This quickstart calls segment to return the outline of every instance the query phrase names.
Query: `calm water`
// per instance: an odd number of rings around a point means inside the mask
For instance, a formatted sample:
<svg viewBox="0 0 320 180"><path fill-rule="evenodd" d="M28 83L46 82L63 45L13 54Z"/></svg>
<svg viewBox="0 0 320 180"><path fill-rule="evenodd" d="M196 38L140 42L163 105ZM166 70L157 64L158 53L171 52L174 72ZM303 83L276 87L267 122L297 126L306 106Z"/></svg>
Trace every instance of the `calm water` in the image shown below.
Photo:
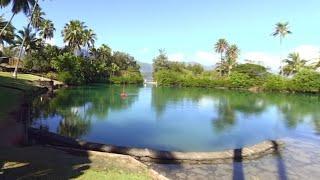
<svg viewBox="0 0 320 180"><path fill-rule="evenodd" d="M42 97L34 101L33 119L32 126L42 128L63 135L90 141L121 146L147 148L162 150L187 151L214 151L238 148L255 144L265 140L289 137L316 136L320 135L320 96L310 95L274 94L255 94L247 92L241 92L221 90L190 88L184 88L120 86L97 85L93 86L59 90L53 98ZM126 98L119 97L123 90L130 95Z"/></svg>

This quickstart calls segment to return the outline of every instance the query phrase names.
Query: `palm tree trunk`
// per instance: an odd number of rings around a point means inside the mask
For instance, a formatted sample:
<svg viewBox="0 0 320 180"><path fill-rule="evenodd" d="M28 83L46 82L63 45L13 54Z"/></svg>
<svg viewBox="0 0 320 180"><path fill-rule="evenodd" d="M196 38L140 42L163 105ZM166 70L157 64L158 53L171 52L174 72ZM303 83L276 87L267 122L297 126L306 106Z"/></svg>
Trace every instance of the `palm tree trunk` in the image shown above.
<svg viewBox="0 0 320 180"><path fill-rule="evenodd" d="M9 25L9 23L10 25L13 19L16 14L14 13L13 13L10 19L6 24L4 28L2 29L0 33L0 37L1 37L5 30Z"/></svg>
<svg viewBox="0 0 320 180"><path fill-rule="evenodd" d="M14 72L13 73L13 77L16 78L17 78L18 68L20 60L22 56L23 49L26 39L26 37L24 37L22 44L21 44L18 58L15 68ZM37 5L38 5L38 1L40 0L36 0L36 1L33 8L31 16L29 20L29 22L27 26L27 29L29 29L31 24L32 19Z"/></svg>
<svg viewBox="0 0 320 180"><path fill-rule="evenodd" d="M221 58L220 71L220 75L222 78L222 72L223 58L223 53L221 51Z"/></svg>

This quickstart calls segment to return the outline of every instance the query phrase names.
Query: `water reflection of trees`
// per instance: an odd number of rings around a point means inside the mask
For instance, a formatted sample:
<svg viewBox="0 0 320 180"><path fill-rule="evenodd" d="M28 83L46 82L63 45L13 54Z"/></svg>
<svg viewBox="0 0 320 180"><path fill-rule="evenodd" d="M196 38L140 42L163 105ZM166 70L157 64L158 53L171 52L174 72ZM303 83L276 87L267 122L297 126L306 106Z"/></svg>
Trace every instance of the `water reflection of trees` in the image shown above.
<svg viewBox="0 0 320 180"><path fill-rule="evenodd" d="M237 113L245 116L258 115L264 112L269 108L274 107L279 111L279 115L282 115L282 118L288 128L296 128L301 123L305 122L308 118L312 123L316 132L320 134L320 113L319 109L320 101L320 96L308 94L292 94L270 93L256 93L219 90L195 88L172 88L163 87L159 88L153 88L152 93L152 106L160 116L166 109L169 104L178 104L184 101L191 101L197 103L203 98L211 98L212 101L216 102L213 108L217 113L217 117L214 117L212 121L213 126L216 131L222 131L227 128L232 127L237 121Z"/></svg>
<svg viewBox="0 0 320 180"><path fill-rule="evenodd" d="M59 125L57 129L57 133L58 133L61 135L77 138L81 137L83 135L87 134L91 126L91 122L90 119L83 118L79 113L80 112L65 111L67 112L64 112L59 123Z"/></svg>
<svg viewBox="0 0 320 180"><path fill-rule="evenodd" d="M59 134L66 135L71 137L78 138L88 133L90 129L93 116L98 120L106 120L108 115L109 111L120 111L128 108L137 100L139 89L140 88L133 86L126 87L118 86L95 85L97 86L80 87L67 89L62 89L57 92L53 98L44 96L35 100L33 103L33 119L41 123L41 121L50 121L53 117L57 117L60 119L57 131ZM129 95L127 98L123 99L120 95L124 89ZM46 122L45 124L51 122Z"/></svg>

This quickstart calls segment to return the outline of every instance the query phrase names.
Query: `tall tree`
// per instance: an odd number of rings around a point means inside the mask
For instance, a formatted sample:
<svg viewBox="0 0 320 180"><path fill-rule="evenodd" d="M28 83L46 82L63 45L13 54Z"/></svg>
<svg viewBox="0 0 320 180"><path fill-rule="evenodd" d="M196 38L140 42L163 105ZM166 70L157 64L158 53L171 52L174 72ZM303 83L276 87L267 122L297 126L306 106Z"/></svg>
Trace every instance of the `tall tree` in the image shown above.
<svg viewBox="0 0 320 180"><path fill-rule="evenodd" d="M301 59L299 53L290 53L288 56L288 58L284 60L284 61L286 65L284 66L282 71L284 75L288 76L293 75L300 71L301 69L306 67L307 60Z"/></svg>
<svg viewBox="0 0 320 180"><path fill-rule="evenodd" d="M221 62L220 62L222 66L224 58L223 55L227 50L229 45L227 41L224 39L219 39L217 43L215 45L215 51L216 53L220 53L221 57ZM220 68L220 74L222 77L222 71Z"/></svg>
<svg viewBox="0 0 320 180"><path fill-rule="evenodd" d="M45 20L43 16L45 16L45 14L42 10L38 4L36 7L35 5L35 9L31 20L31 24L35 29L39 30L44 20ZM29 18L31 18L31 15L29 15Z"/></svg>
<svg viewBox="0 0 320 180"><path fill-rule="evenodd" d="M92 29L85 29L83 33L84 33L83 42L84 44L83 45L89 48L94 47L95 42L96 38L97 40L96 35Z"/></svg>
<svg viewBox="0 0 320 180"><path fill-rule="evenodd" d="M96 38L96 35L92 29L85 29L83 33L83 46L86 47L86 53L88 54L86 54L88 57L89 49L90 48L94 47L94 46Z"/></svg>
<svg viewBox="0 0 320 180"><path fill-rule="evenodd" d="M27 27L27 29L29 29L31 25L31 20L32 22L33 15L37 6L38 6L38 1L40 0L17 0L14 2L18 3L16 2L20 2L22 1L26 3L23 4L29 4L26 2L31 1L34 2L33 7L31 13L31 14ZM13 77L16 78L17 78L18 68L20 60L22 56L24 44L26 39L23 39L23 40L20 47L18 58L18 62L17 62L13 73ZM23 7L28 7L26 6L25 6ZM29 5L28 8L29 10Z"/></svg>
<svg viewBox="0 0 320 180"><path fill-rule="evenodd" d="M71 21L65 25L64 29L62 32L63 39L69 48L75 52L77 50L81 50L81 47L84 43L84 32L87 27L83 24L85 23L77 20L73 20Z"/></svg>
<svg viewBox="0 0 320 180"><path fill-rule="evenodd" d="M10 25L15 15L21 12L22 12L26 15L29 15L31 11L31 7L35 5L37 0L0 0L0 7L3 8L11 4L12 4L12 8L11 9L12 15L10 19L5 26L1 29L0 36L4 33L5 29Z"/></svg>
<svg viewBox="0 0 320 180"><path fill-rule="evenodd" d="M3 46L5 42L6 43L11 44L14 42L14 30L15 30L13 26L10 24L9 24L4 32L0 37L0 45ZM3 16L0 16L0 27L1 29L8 23L4 18Z"/></svg>
<svg viewBox="0 0 320 180"><path fill-rule="evenodd" d="M288 22L282 23L280 22L276 24L275 27L275 31L271 34L275 37L279 37L280 41L280 44L282 44L282 42L286 35L293 33L289 30L289 24Z"/></svg>
<svg viewBox="0 0 320 180"><path fill-rule="evenodd" d="M36 37L36 33L34 31L33 33L31 28L26 28L26 26L23 30L19 30L16 36L15 45L16 46L22 46L24 47L24 51L29 54L33 50L38 49L40 42L40 40Z"/></svg>
<svg viewBox="0 0 320 180"><path fill-rule="evenodd" d="M45 40L53 38L54 34L55 29L56 30L52 21L50 20L44 20L41 25L40 27L40 31L39 34L43 40Z"/></svg>
<svg viewBox="0 0 320 180"><path fill-rule="evenodd" d="M229 77L229 75L230 75L233 68L236 64L238 58L240 54L240 49L236 46L238 45L232 45L227 49L226 54L226 59L223 64L224 64L224 68L225 67Z"/></svg>
<svg viewBox="0 0 320 180"><path fill-rule="evenodd" d="M159 55L153 59L153 73L157 73L156 72L164 69L165 70L169 69L170 67L170 63L168 59L168 57L164 49L159 49Z"/></svg>
<svg viewBox="0 0 320 180"><path fill-rule="evenodd" d="M293 34L292 33L289 29L289 23L287 22L280 22L275 25L275 30L272 34L272 36L277 37L279 37L280 41L280 46L282 46L283 39L289 34ZM280 74L282 74L282 66L281 64L280 71L281 69Z"/></svg>

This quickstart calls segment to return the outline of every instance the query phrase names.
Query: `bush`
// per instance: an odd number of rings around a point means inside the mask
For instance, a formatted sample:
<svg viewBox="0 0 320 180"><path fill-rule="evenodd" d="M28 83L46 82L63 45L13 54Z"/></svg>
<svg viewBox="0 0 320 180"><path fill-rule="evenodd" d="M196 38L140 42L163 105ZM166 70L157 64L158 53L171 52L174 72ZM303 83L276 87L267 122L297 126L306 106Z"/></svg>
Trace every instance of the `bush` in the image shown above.
<svg viewBox="0 0 320 180"><path fill-rule="evenodd" d="M295 75L291 81L290 79L290 90L294 91L303 92L319 92L320 90L320 73L317 72L313 70L305 69L303 70L302 70Z"/></svg>
<svg viewBox="0 0 320 180"><path fill-rule="evenodd" d="M270 75L268 76L267 76L266 80L263 85L263 88L268 91L282 91L287 90L287 80L281 76L277 75Z"/></svg>
<svg viewBox="0 0 320 180"><path fill-rule="evenodd" d="M156 81L157 81L159 85L170 86L174 86L181 85L182 83L179 73L169 70L161 70L157 72L156 72L154 76Z"/></svg>
<svg viewBox="0 0 320 180"><path fill-rule="evenodd" d="M71 85L76 85L78 84L76 79L72 77L71 73L69 72L59 72L58 75L58 80L61 81L66 84Z"/></svg>
<svg viewBox="0 0 320 180"><path fill-rule="evenodd" d="M229 78L230 87L235 88L248 88L254 85L253 81L247 74L234 72L234 73L231 74Z"/></svg>
<svg viewBox="0 0 320 180"><path fill-rule="evenodd" d="M110 77L109 81L114 84L139 84L143 83L143 78L140 72L125 71L123 72L122 72L120 76L116 76Z"/></svg>

